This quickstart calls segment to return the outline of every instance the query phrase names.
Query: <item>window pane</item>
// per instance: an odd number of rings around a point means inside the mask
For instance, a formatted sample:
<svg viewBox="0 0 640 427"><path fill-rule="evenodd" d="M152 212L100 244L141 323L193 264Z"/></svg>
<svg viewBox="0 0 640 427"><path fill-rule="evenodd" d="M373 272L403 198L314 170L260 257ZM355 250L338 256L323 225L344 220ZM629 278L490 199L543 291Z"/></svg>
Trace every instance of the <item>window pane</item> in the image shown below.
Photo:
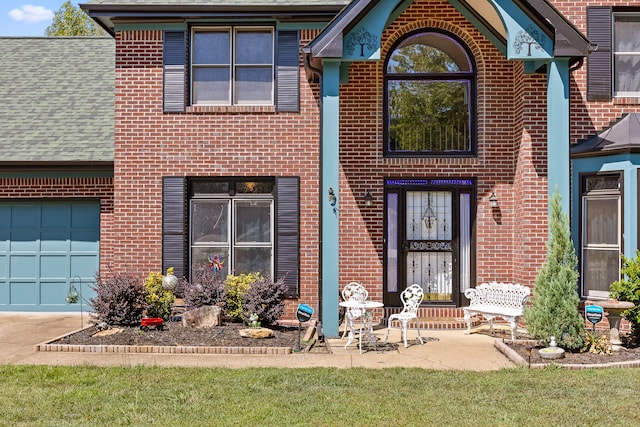
<svg viewBox="0 0 640 427"><path fill-rule="evenodd" d="M229 68L198 68L193 71L193 103L210 101L223 102L229 102L230 83Z"/></svg>
<svg viewBox="0 0 640 427"><path fill-rule="evenodd" d="M437 73L468 72L472 71L472 65L464 49L453 39L443 34L433 33L421 33L408 38L401 43L393 52L389 61L387 71L389 73Z"/></svg>
<svg viewBox="0 0 640 427"><path fill-rule="evenodd" d="M614 59L615 73L615 92L640 92L640 55L616 55Z"/></svg>
<svg viewBox="0 0 640 427"><path fill-rule="evenodd" d="M230 51L229 34L227 30L223 32L196 32L194 36L194 46L193 51L194 55L193 64L205 64L228 65L230 62Z"/></svg>
<svg viewBox="0 0 640 427"><path fill-rule="evenodd" d="M592 250L588 249L584 251L583 269L585 276L588 291L603 291L608 293L610 284L619 279L619 263L620 255L618 250Z"/></svg>
<svg viewBox="0 0 640 427"><path fill-rule="evenodd" d="M236 64L272 64L272 31L264 30L266 31L238 31L236 35L236 45L235 50Z"/></svg>
<svg viewBox="0 0 640 427"><path fill-rule="evenodd" d="M239 194L271 194L273 191L274 183L269 181L238 181L236 184L236 192Z"/></svg>
<svg viewBox="0 0 640 427"><path fill-rule="evenodd" d="M390 151L469 151L471 147L471 141L469 129L469 106L468 102L469 82L449 81L390 81L388 86L389 146Z"/></svg>
<svg viewBox="0 0 640 427"><path fill-rule="evenodd" d="M204 243L215 243L228 242L228 201L224 200L217 201L207 200L192 200L191 205L191 244Z"/></svg>
<svg viewBox="0 0 640 427"><path fill-rule="evenodd" d="M225 181L194 181L191 186L192 186L192 195L215 194L229 194L229 183Z"/></svg>
<svg viewBox="0 0 640 427"><path fill-rule="evenodd" d="M238 201L235 203L236 237L236 243L271 243L271 201Z"/></svg>
<svg viewBox="0 0 640 427"><path fill-rule="evenodd" d="M587 230L586 231L586 244L590 245L597 244L605 244L618 245L618 198L589 198L585 199L586 205Z"/></svg>
<svg viewBox="0 0 640 427"><path fill-rule="evenodd" d="M260 272L272 275L271 266L271 255L272 249L268 247L248 248L242 247L237 247L235 250L235 261L234 270L235 274L239 274L255 272Z"/></svg>
<svg viewBox="0 0 640 427"><path fill-rule="evenodd" d="M214 246L210 247L193 247L191 265L193 269L204 266L208 267L217 272L221 273L223 278L224 277L229 274L229 247Z"/></svg>
<svg viewBox="0 0 640 427"><path fill-rule="evenodd" d="M614 29L615 35L615 52L640 52L640 39L638 35L640 32L640 16L622 16L618 15L615 19Z"/></svg>
<svg viewBox="0 0 640 427"><path fill-rule="evenodd" d="M271 102L272 84L272 67L249 67L251 68L238 67L236 69L235 102L260 101Z"/></svg>

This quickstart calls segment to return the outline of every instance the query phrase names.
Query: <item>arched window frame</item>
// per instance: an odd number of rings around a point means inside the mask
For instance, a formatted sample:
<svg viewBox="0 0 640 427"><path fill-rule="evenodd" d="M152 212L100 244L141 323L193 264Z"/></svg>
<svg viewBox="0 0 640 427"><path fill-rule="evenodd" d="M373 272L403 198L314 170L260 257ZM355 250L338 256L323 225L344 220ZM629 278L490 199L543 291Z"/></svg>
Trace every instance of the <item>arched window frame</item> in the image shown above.
<svg viewBox="0 0 640 427"><path fill-rule="evenodd" d="M423 28L406 34L395 42L389 51L384 64L384 93L383 98L384 130L383 134L384 153L385 157L476 157L477 151L477 67L473 56L469 48L459 37L452 33L444 30L433 28ZM390 83L401 81L413 81L436 82L440 81L455 82L468 82L468 97L467 101L469 142L468 149L462 150L399 150L391 147L390 134L389 91ZM421 35L435 34L439 36L449 38L460 50L457 54L464 53L469 64L469 70L443 73L431 72L393 73L388 71L390 61L397 48L408 39ZM451 56L451 52L443 51Z"/></svg>

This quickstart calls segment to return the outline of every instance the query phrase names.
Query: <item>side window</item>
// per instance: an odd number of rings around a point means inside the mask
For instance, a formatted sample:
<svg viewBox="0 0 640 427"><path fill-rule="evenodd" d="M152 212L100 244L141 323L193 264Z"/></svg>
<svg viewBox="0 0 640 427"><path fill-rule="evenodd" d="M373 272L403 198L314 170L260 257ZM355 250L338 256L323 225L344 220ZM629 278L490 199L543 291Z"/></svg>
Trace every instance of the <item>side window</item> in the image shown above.
<svg viewBox="0 0 640 427"><path fill-rule="evenodd" d="M587 35L590 41L597 45L597 49L589 53L587 60L587 95L590 100L609 100L613 97L640 97L640 75L637 71L640 66L640 41L637 36L640 29L640 11L619 13L614 11L613 7L601 6L587 7Z"/></svg>
<svg viewBox="0 0 640 427"><path fill-rule="evenodd" d="M278 30L262 27L194 27L190 33L183 31L164 31L163 52L163 112L178 113L189 111L188 106L275 106L276 112L300 112L300 38L298 30Z"/></svg>
<svg viewBox="0 0 640 427"><path fill-rule="evenodd" d="M273 104L274 59L274 39L273 30L268 28L222 28L218 29L194 28L192 32L191 73L191 104L240 105Z"/></svg>
<svg viewBox="0 0 640 427"><path fill-rule="evenodd" d="M388 156L459 156L476 155L476 68L470 52L455 35L438 30L423 30L409 34L397 42L390 51L385 64L384 86L385 142L384 153Z"/></svg>
<svg viewBox="0 0 640 427"><path fill-rule="evenodd" d="M583 290L583 296L608 298L609 286L620 278L620 256L622 248L622 201L620 185L620 174L613 175L591 175L583 177L582 181L581 204L581 274Z"/></svg>

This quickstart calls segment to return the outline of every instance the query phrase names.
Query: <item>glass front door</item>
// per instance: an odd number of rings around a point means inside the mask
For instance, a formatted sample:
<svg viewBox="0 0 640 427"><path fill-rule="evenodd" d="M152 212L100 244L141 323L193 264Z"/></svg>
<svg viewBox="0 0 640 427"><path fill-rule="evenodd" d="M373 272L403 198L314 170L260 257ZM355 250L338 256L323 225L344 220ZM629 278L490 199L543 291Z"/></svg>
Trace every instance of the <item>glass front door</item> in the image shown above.
<svg viewBox="0 0 640 427"><path fill-rule="evenodd" d="M425 291L425 303L460 305L462 292L470 287L472 270L472 205L471 201L473 182L468 180L387 180L386 212L386 283L385 302L390 305L399 304L399 292L412 284L419 284Z"/></svg>

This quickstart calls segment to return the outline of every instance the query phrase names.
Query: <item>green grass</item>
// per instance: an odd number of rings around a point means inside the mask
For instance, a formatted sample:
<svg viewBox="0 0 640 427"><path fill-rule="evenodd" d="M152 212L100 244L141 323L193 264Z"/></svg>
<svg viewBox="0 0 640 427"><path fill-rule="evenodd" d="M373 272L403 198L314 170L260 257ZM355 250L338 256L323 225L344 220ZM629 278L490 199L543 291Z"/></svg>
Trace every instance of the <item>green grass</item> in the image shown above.
<svg viewBox="0 0 640 427"><path fill-rule="evenodd" d="M612 369L573 371L551 368L541 370L521 368L487 372L435 371L416 369L340 369L328 368L286 369L270 368L232 369L140 367L124 368L37 366L0 366L0 426L119 426L123 425L216 426L510 426L638 425L637 405L640 379L640 369Z"/></svg>

